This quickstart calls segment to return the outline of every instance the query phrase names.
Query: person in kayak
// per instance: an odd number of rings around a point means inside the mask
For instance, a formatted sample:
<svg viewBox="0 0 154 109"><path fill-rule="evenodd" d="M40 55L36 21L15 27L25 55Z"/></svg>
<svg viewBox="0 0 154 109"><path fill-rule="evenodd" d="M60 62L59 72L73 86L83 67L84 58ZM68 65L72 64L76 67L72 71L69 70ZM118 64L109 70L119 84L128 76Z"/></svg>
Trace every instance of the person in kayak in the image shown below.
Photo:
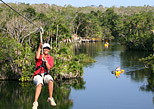
<svg viewBox="0 0 154 109"><path fill-rule="evenodd" d="M37 109L38 105L38 101L37 101L41 92L42 86L45 84L43 83L48 84L49 96L47 100L47 102L49 102L52 106L56 106L56 104L52 96L53 92L53 78L52 78L50 74L49 76L49 70L52 69L53 65L54 65L54 61L53 57L48 54L50 51L50 45L48 43L44 43L43 46L43 54L40 54L42 46L42 43L40 43L39 46L37 53L35 57L36 65L36 71L34 73L33 77L33 81L36 86L35 94L35 98L32 109Z"/></svg>
<svg viewBox="0 0 154 109"><path fill-rule="evenodd" d="M120 67L116 67L115 71L121 71L121 68Z"/></svg>

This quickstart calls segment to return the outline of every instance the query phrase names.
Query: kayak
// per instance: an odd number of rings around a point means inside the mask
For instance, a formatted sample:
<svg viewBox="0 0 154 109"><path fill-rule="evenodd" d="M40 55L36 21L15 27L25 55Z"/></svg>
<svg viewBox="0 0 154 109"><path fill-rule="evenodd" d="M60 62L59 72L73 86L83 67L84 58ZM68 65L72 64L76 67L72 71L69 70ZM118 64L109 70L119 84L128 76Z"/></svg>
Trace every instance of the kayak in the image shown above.
<svg viewBox="0 0 154 109"><path fill-rule="evenodd" d="M120 77L120 74L125 72L125 70L121 70L119 71L112 71L112 74L115 74L116 77Z"/></svg>
<svg viewBox="0 0 154 109"><path fill-rule="evenodd" d="M115 75L117 73L124 73L125 71L126 70L121 70L119 71L115 71Z"/></svg>
<svg viewBox="0 0 154 109"><path fill-rule="evenodd" d="M104 44L105 47L108 47L110 45L108 44Z"/></svg>

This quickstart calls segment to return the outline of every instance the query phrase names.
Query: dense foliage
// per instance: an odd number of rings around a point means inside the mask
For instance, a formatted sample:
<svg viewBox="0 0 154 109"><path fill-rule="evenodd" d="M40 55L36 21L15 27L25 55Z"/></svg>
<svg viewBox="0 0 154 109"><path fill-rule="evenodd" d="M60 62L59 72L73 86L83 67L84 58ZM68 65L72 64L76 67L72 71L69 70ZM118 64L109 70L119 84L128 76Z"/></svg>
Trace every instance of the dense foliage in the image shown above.
<svg viewBox="0 0 154 109"><path fill-rule="evenodd" d="M152 46L154 41L154 13L153 11L154 7L149 6L139 7L125 7L115 8L117 7L108 8L100 6L98 7L90 6L92 7L73 7L69 5L63 7L54 5L42 4L35 4L31 5L22 3L16 4L9 3L13 8L17 10L37 25L42 27L45 31L43 35L44 42L52 43L51 44L53 48L51 54L55 59L55 66L52 70L54 78L57 79L68 78L72 75L71 77L77 77L83 75L83 65L80 63L84 60L83 55L77 56L74 55L71 45L65 45L67 40L71 40L71 36L74 34L81 37L96 38L106 39L110 40L115 38L119 40L122 44L126 45L129 49L140 50L153 50ZM31 24L26 21L19 15L2 4L0 4L0 16L2 16L0 22L0 71L3 78L20 78L21 81L28 81L32 75L34 71L35 63L34 57L39 43L39 33L38 29ZM148 63L147 59L147 63L153 66L153 54L152 57L152 62Z"/></svg>

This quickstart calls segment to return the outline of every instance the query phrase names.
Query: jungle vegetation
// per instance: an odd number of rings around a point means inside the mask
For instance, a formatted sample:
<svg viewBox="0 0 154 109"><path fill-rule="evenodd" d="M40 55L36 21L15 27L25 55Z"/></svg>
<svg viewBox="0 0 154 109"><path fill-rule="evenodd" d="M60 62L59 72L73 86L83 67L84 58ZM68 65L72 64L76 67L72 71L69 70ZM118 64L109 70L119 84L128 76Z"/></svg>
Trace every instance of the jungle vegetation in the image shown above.
<svg viewBox="0 0 154 109"><path fill-rule="evenodd" d="M53 5L45 4L31 4L33 5L22 3L14 4L13 2L8 4L17 10L37 25L43 27L44 31L43 38L43 42L51 43L52 47L51 56L53 56L55 60L55 65L51 72L54 79L60 79L74 77L82 77L83 73L83 62L93 62L93 59L87 58L86 54L76 55L73 53L73 49L71 44L66 42L66 40L70 40L73 38L71 36L75 34L81 38L83 37L90 38L101 38L102 40L109 39L107 40L117 39L121 43L127 46L128 49L139 50L143 50L152 51L154 48L154 7L150 6L134 7L136 6L128 7L104 7L101 5L98 7L94 6L80 7L74 7L70 5L62 6ZM30 81L34 71L35 67L35 62L34 58L39 44L39 33L38 29L31 24L26 21L20 16L18 14L11 10L3 4L0 4L0 16L2 16L0 20L0 70L1 78L8 79L18 79L21 81ZM146 65L152 69L154 69L154 56L153 54L148 57L140 60L147 64Z"/></svg>

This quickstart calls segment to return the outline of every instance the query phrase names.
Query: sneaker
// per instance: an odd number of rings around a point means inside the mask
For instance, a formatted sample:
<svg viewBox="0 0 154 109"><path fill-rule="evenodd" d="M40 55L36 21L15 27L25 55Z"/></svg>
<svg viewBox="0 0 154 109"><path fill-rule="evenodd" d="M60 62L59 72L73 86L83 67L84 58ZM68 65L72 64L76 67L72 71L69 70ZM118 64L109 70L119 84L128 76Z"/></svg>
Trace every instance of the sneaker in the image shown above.
<svg viewBox="0 0 154 109"><path fill-rule="evenodd" d="M37 109L38 105L38 102L37 101L33 103L33 105L32 109Z"/></svg>
<svg viewBox="0 0 154 109"><path fill-rule="evenodd" d="M56 106L56 104L53 98L52 96L52 98L48 98L47 101L48 102L53 106Z"/></svg>

